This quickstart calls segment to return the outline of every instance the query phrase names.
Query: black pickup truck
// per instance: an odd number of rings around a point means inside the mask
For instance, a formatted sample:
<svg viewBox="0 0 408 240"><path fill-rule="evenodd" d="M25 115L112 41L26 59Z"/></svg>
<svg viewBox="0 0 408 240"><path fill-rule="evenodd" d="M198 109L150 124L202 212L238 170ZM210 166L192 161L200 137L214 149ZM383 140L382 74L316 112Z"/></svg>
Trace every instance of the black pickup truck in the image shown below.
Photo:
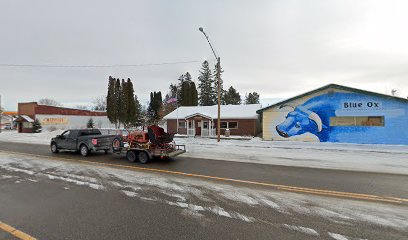
<svg viewBox="0 0 408 240"><path fill-rule="evenodd" d="M113 140L116 135L104 135L97 129L72 129L66 131L52 139L50 144L52 153L57 153L61 150L66 150L79 151L82 156L87 156L90 151L105 151L106 154L111 149Z"/></svg>

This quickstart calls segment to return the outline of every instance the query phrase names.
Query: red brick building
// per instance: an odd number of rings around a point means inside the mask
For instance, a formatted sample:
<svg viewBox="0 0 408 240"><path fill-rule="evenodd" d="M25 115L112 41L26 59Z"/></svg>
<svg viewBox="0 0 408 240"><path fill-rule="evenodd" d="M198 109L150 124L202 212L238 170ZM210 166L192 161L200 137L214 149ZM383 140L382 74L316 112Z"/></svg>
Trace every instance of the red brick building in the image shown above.
<svg viewBox="0 0 408 240"><path fill-rule="evenodd" d="M40 105L36 102L29 102L27 103L18 103L18 112L19 118L16 120L18 132L28 133L32 133L32 124L36 118L39 120L42 126L43 130L50 130L74 128L85 128L87 121L91 118L94 120L96 127L100 128L105 127L112 127L107 117L107 113L105 112L84 110L60 107L43 105Z"/></svg>
<svg viewBox="0 0 408 240"><path fill-rule="evenodd" d="M167 131L171 133L175 133L192 136L198 136L207 137L216 136L218 113L218 108L217 104L212 106L202 106L180 107L164 117L167 125ZM255 136L261 131L260 126L259 115L255 112L261 108L261 104L251 104L247 105L221 105L221 135L225 135L226 128L229 130L231 135L242 136Z"/></svg>

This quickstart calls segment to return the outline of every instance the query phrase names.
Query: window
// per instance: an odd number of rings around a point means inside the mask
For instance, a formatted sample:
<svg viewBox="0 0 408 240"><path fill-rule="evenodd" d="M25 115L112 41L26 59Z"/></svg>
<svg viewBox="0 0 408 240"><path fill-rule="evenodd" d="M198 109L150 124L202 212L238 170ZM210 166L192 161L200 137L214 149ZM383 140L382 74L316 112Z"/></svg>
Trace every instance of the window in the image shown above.
<svg viewBox="0 0 408 240"><path fill-rule="evenodd" d="M204 129L208 129L209 124L207 123L209 122L203 121L203 127Z"/></svg>
<svg viewBox="0 0 408 240"><path fill-rule="evenodd" d="M186 128L186 122L184 121L179 121L178 124L178 128Z"/></svg>
<svg viewBox="0 0 408 240"><path fill-rule="evenodd" d="M66 131L62 133L61 136L63 137L67 137L70 133L70 131Z"/></svg>
<svg viewBox="0 0 408 240"><path fill-rule="evenodd" d="M342 117L331 117L330 120L330 126L384 126L384 116L346 116Z"/></svg>
<svg viewBox="0 0 408 240"><path fill-rule="evenodd" d="M231 129L237 129L238 127L238 122L234 121L235 122L228 122L228 128Z"/></svg>
<svg viewBox="0 0 408 240"><path fill-rule="evenodd" d="M231 121L229 122L225 121L221 121L220 126L221 124L221 129L237 129L238 127L238 122L236 121Z"/></svg>

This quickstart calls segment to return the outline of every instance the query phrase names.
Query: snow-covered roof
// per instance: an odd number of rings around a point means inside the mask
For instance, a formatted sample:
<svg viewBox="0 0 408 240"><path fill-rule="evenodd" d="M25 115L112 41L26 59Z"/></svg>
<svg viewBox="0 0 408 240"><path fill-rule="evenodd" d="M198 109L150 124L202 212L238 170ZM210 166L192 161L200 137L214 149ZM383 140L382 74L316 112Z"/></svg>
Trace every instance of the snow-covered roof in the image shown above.
<svg viewBox="0 0 408 240"><path fill-rule="evenodd" d="M261 108L261 104L250 104L246 105L221 105L221 119L257 119L258 117L256 111ZM164 119L183 119L189 116L197 114L207 116L213 119L216 119L218 115L218 108L217 104L212 106L186 106L180 107L172 112L165 116Z"/></svg>
<svg viewBox="0 0 408 240"><path fill-rule="evenodd" d="M28 122L34 122L34 120L28 116L26 115L20 115L20 117L21 117L27 121Z"/></svg>

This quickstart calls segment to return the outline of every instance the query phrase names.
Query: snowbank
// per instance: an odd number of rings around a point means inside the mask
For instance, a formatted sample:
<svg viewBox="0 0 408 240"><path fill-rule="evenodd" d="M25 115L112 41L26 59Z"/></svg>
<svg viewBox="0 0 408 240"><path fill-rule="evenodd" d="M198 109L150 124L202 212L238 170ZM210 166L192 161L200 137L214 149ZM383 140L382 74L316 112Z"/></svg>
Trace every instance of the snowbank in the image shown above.
<svg viewBox="0 0 408 240"><path fill-rule="evenodd" d="M222 140L218 144L216 139L200 138L175 138L176 144L185 144L187 152L179 157L203 158L219 160L245 162L278 165L345 170L375 172L402 174L408 174L408 146L400 145L374 145L331 143L296 142L263 141L259 138L253 138L250 140ZM34 134L19 134L14 131L7 131L0 134L0 141L17 142L40 144L49 144L51 138L61 133L62 131L45 132Z"/></svg>

